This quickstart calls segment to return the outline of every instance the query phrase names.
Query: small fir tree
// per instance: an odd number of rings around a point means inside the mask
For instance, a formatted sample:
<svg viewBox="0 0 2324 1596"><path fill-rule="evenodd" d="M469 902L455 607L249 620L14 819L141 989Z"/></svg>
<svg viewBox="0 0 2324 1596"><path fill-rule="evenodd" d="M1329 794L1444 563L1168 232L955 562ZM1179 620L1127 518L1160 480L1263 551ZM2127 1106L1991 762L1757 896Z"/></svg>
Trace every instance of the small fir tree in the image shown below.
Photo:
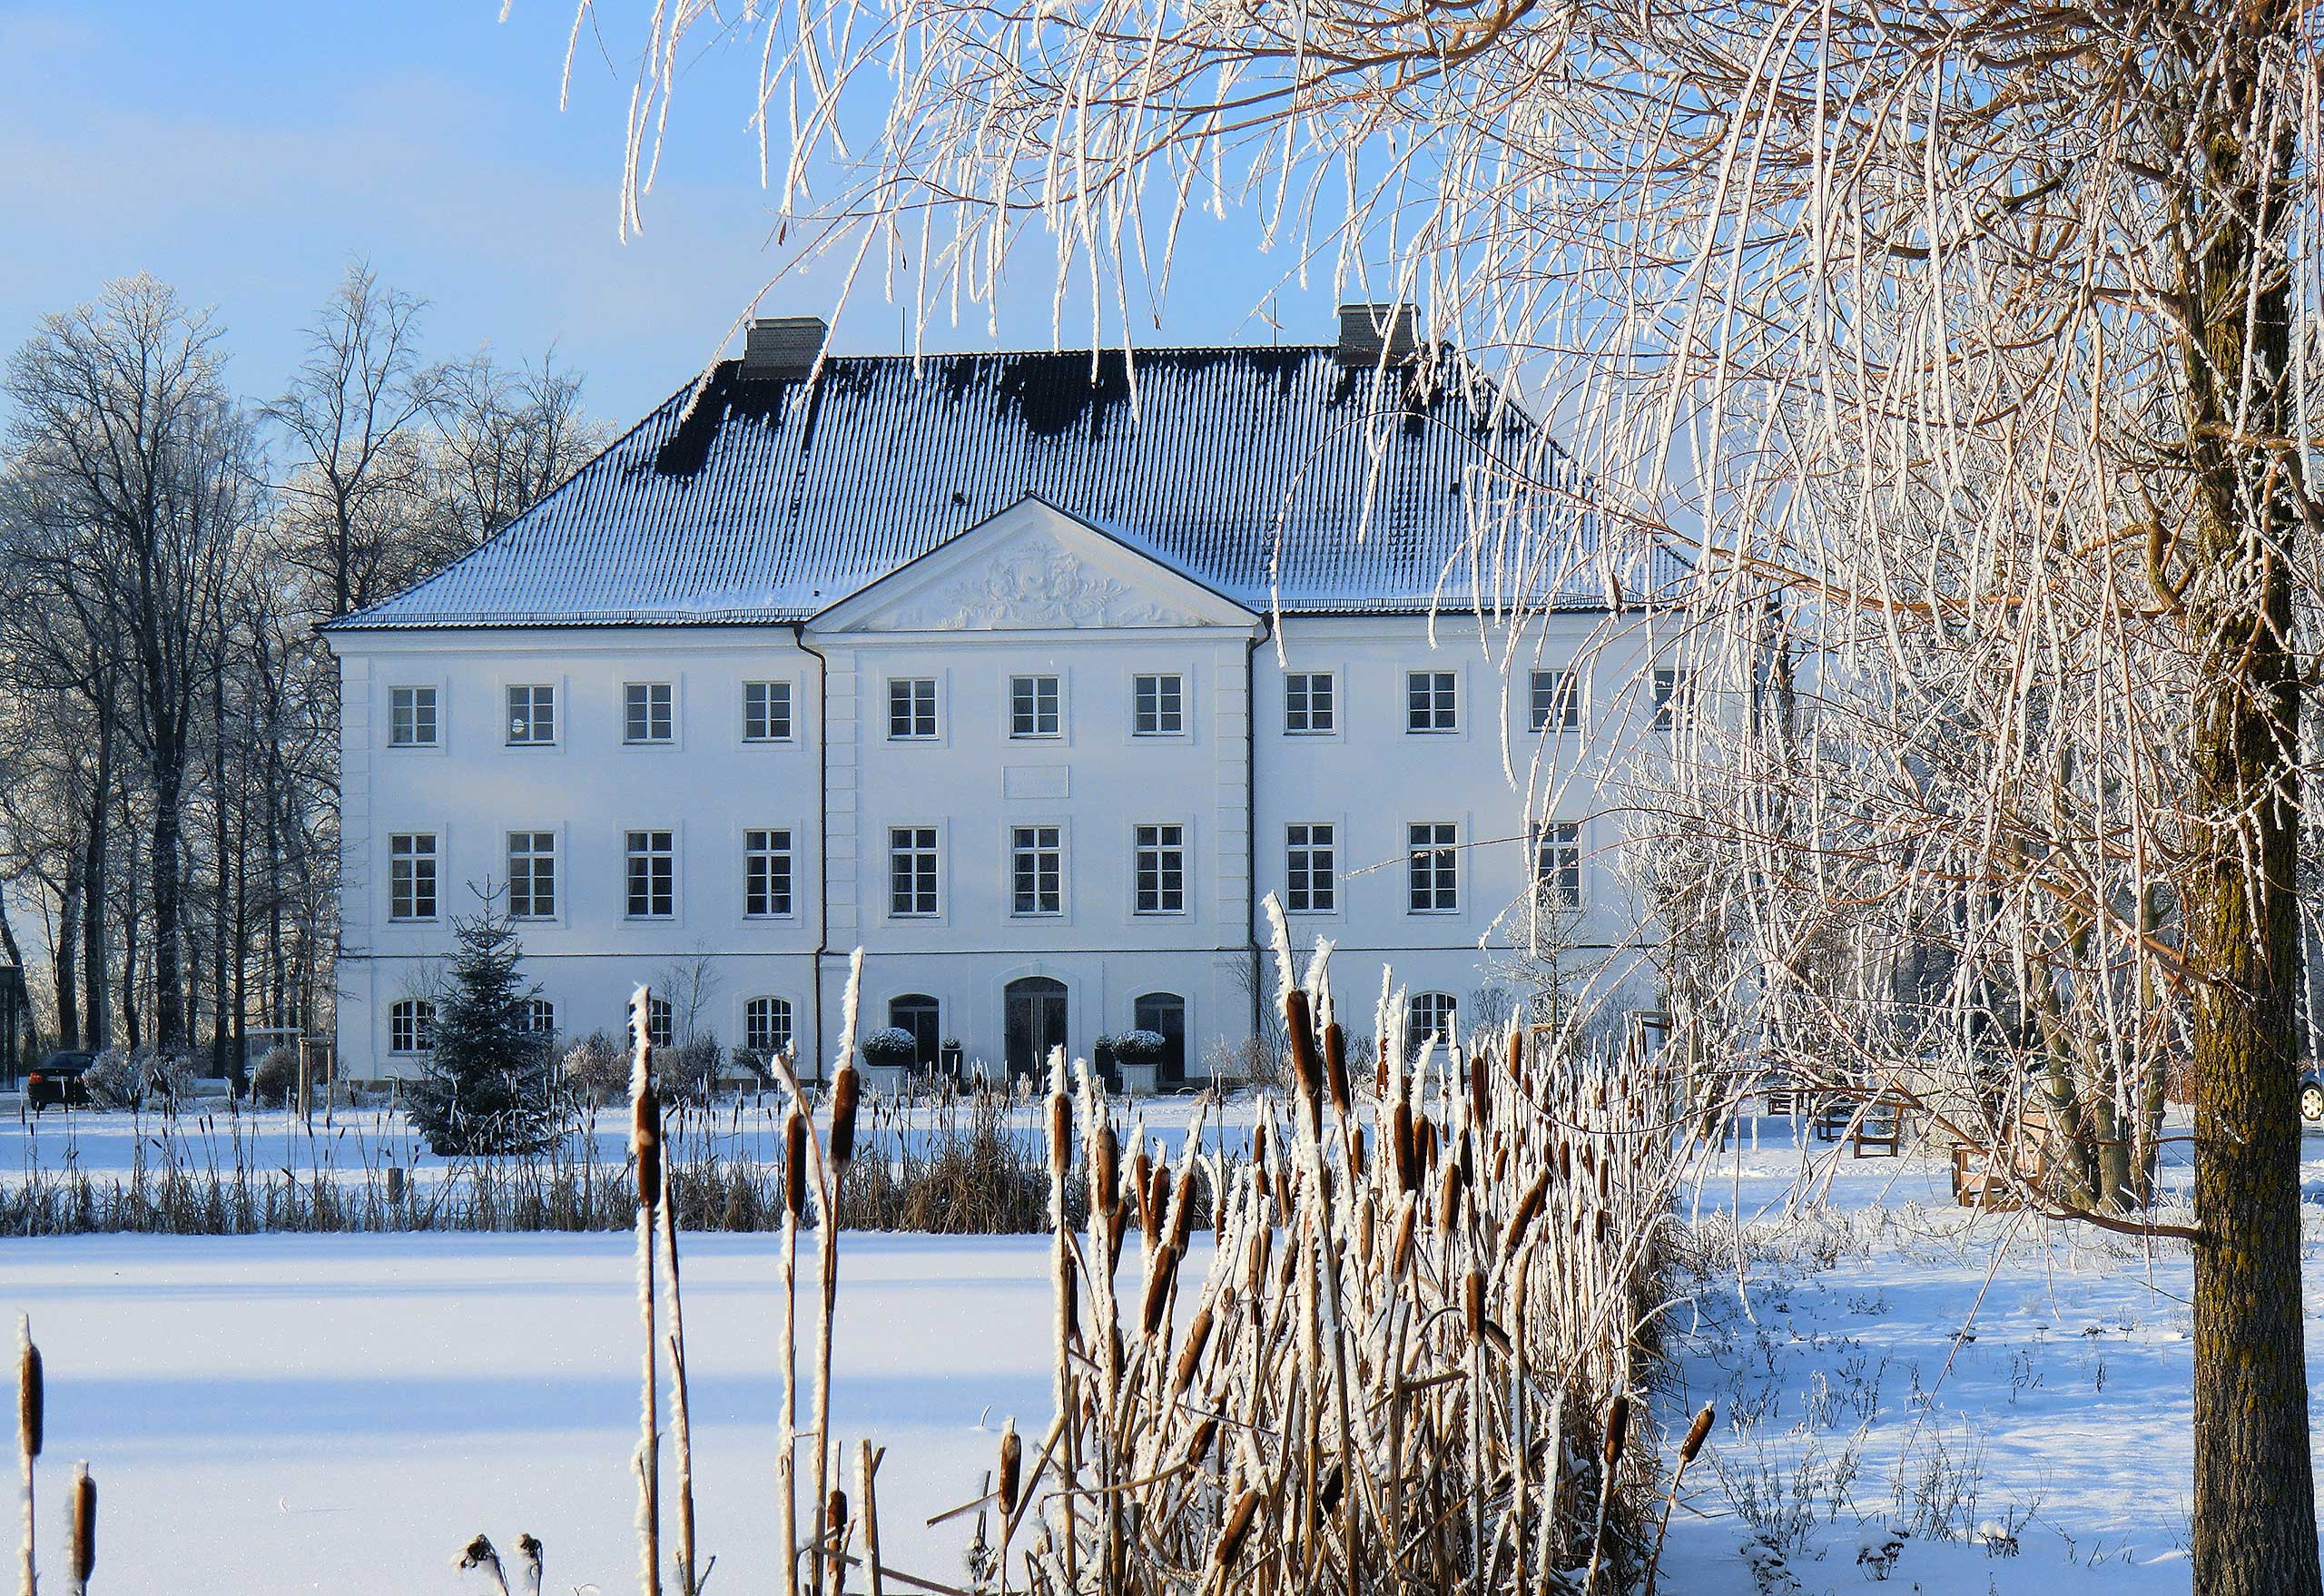
<svg viewBox="0 0 2324 1596"><path fill-rule="evenodd" d="M529 1006L538 989L519 981L521 946L512 924L495 909L497 896L487 887L479 891L480 913L453 921L456 941L446 993L439 1003L426 1076L410 1092L410 1119L438 1156L517 1153L537 1149L555 1137L549 1039L531 1030Z"/></svg>

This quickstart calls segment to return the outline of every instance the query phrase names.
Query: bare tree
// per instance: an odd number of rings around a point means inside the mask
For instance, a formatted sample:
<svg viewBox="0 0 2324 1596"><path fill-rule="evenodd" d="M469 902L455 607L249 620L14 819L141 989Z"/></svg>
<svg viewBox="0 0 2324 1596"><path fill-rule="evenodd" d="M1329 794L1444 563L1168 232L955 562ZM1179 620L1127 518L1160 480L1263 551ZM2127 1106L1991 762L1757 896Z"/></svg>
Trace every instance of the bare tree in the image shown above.
<svg viewBox="0 0 2324 1596"><path fill-rule="evenodd" d="M331 617L362 607L409 579L394 560L399 543L409 537L413 507L426 470L422 437L441 388L440 375L420 361L417 335L424 301L384 286L366 262L350 261L339 286L309 331L310 351L298 374L263 414L286 432L296 451L295 466L281 489L299 533L290 557L329 584Z"/></svg>
<svg viewBox="0 0 2324 1596"><path fill-rule="evenodd" d="M1035 217L1054 243L1060 305L1077 271L1125 328L1132 291L1158 296L1188 216L1245 203L1298 263L1431 301L1445 335L1522 377L1574 445L1604 537L1660 535L1696 547L1688 649L1734 713L1704 715L1659 764L1659 812L1728 845L1717 872L1762 976L1701 1007L1786 1037L1845 1037L1859 1079L1912 1085L1933 1042L1959 1098L1993 1056L2040 1065L2060 1119L2101 1148L2181 1055L2197 1093L2195 1222L2124 1212L2120 1164L2043 1189L2057 1211L2132 1233L2183 1236L2195 1250L2195 1584L2230 1596L2319 1591L2302 1350L2297 1192L2297 859L2304 658L2293 623L2319 596L2304 401L2316 371L2318 33L2292 5L2015 8L1771 4L1339 6L1073 0L1016 10L957 0L867 10L803 0L739 24L705 6L644 7L624 222L638 224L689 31L763 31L760 127L788 229L874 263L914 245L916 295L987 297ZM1787 616L1799 714L1787 728L1761 717L1768 609ZM1517 479L1478 540L1514 547L1559 484ZM1899 1005L1898 965L1935 934L1950 974Z"/></svg>
<svg viewBox="0 0 2324 1596"><path fill-rule="evenodd" d="M182 823L205 686L222 661L224 589L241 565L263 486L252 426L222 384L212 320L184 308L171 289L143 277L112 283L98 302L52 317L10 360L5 389L15 406L18 470L38 482L19 557L44 569L54 592L71 595L118 670L131 730L143 755L153 807L149 858L157 1046L174 1051L190 1044L183 942Z"/></svg>
<svg viewBox="0 0 2324 1596"><path fill-rule="evenodd" d="M484 350L440 374L437 438L431 448L425 519L428 558L435 565L456 557L485 541L540 499L604 446L606 430L587 419L581 407L581 378L570 369L557 366L553 350L536 366L501 367Z"/></svg>

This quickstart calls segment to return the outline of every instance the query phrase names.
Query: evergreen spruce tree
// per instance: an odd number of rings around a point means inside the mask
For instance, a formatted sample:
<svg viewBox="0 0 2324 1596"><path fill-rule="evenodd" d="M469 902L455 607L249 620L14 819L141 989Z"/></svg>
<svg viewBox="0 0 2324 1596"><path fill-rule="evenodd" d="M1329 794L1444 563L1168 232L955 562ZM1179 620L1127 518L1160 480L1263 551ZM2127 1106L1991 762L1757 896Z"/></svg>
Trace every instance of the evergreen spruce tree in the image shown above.
<svg viewBox="0 0 2324 1596"><path fill-rule="evenodd" d="M478 892L482 912L453 921L457 949L451 958L448 988L439 1002L426 1078L410 1091L410 1118L438 1156L517 1153L539 1148L554 1138L554 1112L549 1039L530 1030L529 1004L538 989L520 983L517 968L523 952L516 931L507 918L495 912L495 899L488 887Z"/></svg>

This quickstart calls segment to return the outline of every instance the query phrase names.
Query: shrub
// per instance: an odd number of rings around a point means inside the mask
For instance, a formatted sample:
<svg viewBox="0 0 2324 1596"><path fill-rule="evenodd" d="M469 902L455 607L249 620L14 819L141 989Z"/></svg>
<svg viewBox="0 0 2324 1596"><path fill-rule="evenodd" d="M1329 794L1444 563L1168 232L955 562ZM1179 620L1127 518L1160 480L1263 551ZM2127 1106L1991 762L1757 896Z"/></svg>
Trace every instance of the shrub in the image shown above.
<svg viewBox="0 0 2324 1596"><path fill-rule="evenodd" d="M917 1059L917 1043L912 1033L901 1028L888 1027L872 1030L862 1040L861 1049L866 1063L883 1066L911 1065Z"/></svg>
<svg viewBox="0 0 2324 1596"><path fill-rule="evenodd" d="M98 1053L82 1078L93 1105L108 1108L130 1108L137 1101L143 1068L143 1058L135 1058L120 1047L108 1047Z"/></svg>
<svg viewBox="0 0 2324 1596"><path fill-rule="evenodd" d="M1148 1030L1133 1030L1112 1039L1115 1055L1121 1063L1134 1065L1154 1064L1158 1062L1167 1046L1167 1039L1161 1033Z"/></svg>
<svg viewBox="0 0 2324 1596"><path fill-rule="evenodd" d="M722 1052L714 1036L703 1035L677 1047L654 1049L651 1059L657 1085L667 1100L697 1103L708 1101L714 1094Z"/></svg>
<svg viewBox="0 0 2324 1596"><path fill-rule="evenodd" d="M628 1092L630 1068L627 1049L607 1032L600 1029L576 1042L564 1055L559 1067L566 1091L593 1108L600 1107Z"/></svg>
<svg viewBox="0 0 2324 1596"><path fill-rule="evenodd" d="M287 1108L294 1101L300 1086L300 1071L298 1050L287 1046L279 1045L271 1049L262 1056L251 1075L251 1091L253 1100L261 1107Z"/></svg>

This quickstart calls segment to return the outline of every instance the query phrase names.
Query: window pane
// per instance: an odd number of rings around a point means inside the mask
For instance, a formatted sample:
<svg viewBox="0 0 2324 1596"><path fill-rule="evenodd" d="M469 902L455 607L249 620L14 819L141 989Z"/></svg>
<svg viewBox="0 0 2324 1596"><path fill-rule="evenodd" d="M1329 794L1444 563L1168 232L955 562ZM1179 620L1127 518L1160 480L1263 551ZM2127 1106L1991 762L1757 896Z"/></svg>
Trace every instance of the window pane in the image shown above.
<svg viewBox="0 0 2324 1596"><path fill-rule="evenodd" d="M750 1000L745 1007L745 1047L760 1054L789 1053L793 1041L793 1018L791 1006L787 1000L775 998L757 998Z"/></svg>
<svg viewBox="0 0 2324 1596"><path fill-rule="evenodd" d="M745 892L744 912L750 916L783 916L793 912L792 838L788 829L751 829L744 832Z"/></svg>
<svg viewBox="0 0 2324 1596"><path fill-rule="evenodd" d="M512 744L545 744L555 741L554 687L547 685L513 685L507 689L507 741Z"/></svg>
<svg viewBox="0 0 2324 1596"><path fill-rule="evenodd" d="M896 827L891 829L891 914L901 916L932 916L938 912L938 854L936 829L931 827Z"/></svg>
<svg viewBox="0 0 2324 1596"><path fill-rule="evenodd" d="M1335 827L1324 823L1294 824L1287 828L1286 867L1286 907L1293 912L1332 912L1335 908Z"/></svg>
<svg viewBox="0 0 2324 1596"><path fill-rule="evenodd" d="M1419 823L1408 826L1408 910L1413 912L1446 912L1457 909L1455 827L1450 823Z"/></svg>

